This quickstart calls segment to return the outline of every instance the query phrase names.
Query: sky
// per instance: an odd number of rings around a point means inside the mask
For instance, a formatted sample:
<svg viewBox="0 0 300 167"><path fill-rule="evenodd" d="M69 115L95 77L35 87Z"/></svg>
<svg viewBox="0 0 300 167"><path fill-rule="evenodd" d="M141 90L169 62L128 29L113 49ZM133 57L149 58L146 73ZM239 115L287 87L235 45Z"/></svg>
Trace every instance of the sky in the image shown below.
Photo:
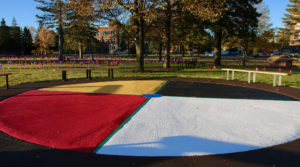
<svg viewBox="0 0 300 167"><path fill-rule="evenodd" d="M38 5L37 4L34 0L0 0L0 19L4 18L6 21L7 26L8 25L12 25L11 24L13 17L15 17L19 26L22 27L28 26L32 26L36 28L38 27L37 19L36 19L35 15L39 14L40 12L34 8ZM273 25L273 27L284 27L281 18L285 17L284 16L285 10L289 1L290 0L264 0L264 3L269 6L270 12L270 16L271 22Z"/></svg>

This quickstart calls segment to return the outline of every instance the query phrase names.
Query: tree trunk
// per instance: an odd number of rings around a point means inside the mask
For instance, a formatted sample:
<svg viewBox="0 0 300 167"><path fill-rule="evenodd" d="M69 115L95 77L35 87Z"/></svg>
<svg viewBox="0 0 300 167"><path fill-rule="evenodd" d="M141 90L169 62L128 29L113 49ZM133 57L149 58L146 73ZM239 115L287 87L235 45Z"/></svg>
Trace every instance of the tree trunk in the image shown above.
<svg viewBox="0 0 300 167"><path fill-rule="evenodd" d="M144 72L144 20L143 16L139 16L137 21L138 23L137 37L137 41L135 42L136 50L137 61L136 66L136 71L139 72Z"/></svg>
<svg viewBox="0 0 300 167"><path fill-rule="evenodd" d="M78 50L79 52L79 58L82 59L83 59L83 55L82 51L83 47L81 42L79 42Z"/></svg>
<svg viewBox="0 0 300 167"><path fill-rule="evenodd" d="M192 43L191 52L191 56L194 56L194 43Z"/></svg>
<svg viewBox="0 0 300 167"><path fill-rule="evenodd" d="M243 56L242 65L245 66L246 66L246 62L248 55L248 40L245 40L244 43L244 47L242 48L244 48L243 52Z"/></svg>
<svg viewBox="0 0 300 167"><path fill-rule="evenodd" d="M59 26L59 31L58 29L59 35L58 33L59 39L58 44L59 42L59 49L58 47L59 51L59 60L64 60L63 53L63 48L64 40L62 26Z"/></svg>
<svg viewBox="0 0 300 167"><path fill-rule="evenodd" d="M130 41L128 39L127 45L128 57L130 56Z"/></svg>
<svg viewBox="0 0 300 167"><path fill-rule="evenodd" d="M215 53L214 59L214 63L216 66L220 66L221 64L221 48L222 34L222 30L218 30L214 32L214 55Z"/></svg>
<svg viewBox="0 0 300 167"><path fill-rule="evenodd" d="M58 47L59 51L59 60L62 60L60 61L64 60L63 53L64 38L63 25L63 19L62 21L63 15L63 5L61 0L59 0L57 4L59 5L58 7L59 11L59 15L58 28L58 34L59 38L58 42L59 46L58 45L59 49Z"/></svg>
<svg viewBox="0 0 300 167"><path fill-rule="evenodd" d="M182 57L185 57L185 49L184 45L181 45L181 49Z"/></svg>
<svg viewBox="0 0 300 167"><path fill-rule="evenodd" d="M162 54L163 44L164 43L160 42L159 51L159 61L163 60L162 59Z"/></svg>
<svg viewBox="0 0 300 167"><path fill-rule="evenodd" d="M171 5L170 0L168 0L167 3L167 9L166 13L167 17L166 30L166 36L167 38L165 48L166 49L165 53L164 68L170 68L170 51L171 35Z"/></svg>

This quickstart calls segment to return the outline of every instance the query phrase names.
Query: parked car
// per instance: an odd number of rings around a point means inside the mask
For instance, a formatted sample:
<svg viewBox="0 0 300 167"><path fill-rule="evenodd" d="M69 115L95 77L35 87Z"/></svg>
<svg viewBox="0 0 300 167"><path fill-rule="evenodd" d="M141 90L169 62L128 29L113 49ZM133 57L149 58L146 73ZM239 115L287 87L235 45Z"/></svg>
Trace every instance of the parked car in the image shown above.
<svg viewBox="0 0 300 167"><path fill-rule="evenodd" d="M205 56L213 57L214 56L214 52L205 52Z"/></svg>
<svg viewBox="0 0 300 167"><path fill-rule="evenodd" d="M222 50L221 53L222 56L237 56L241 54L241 51L230 51ZM205 52L205 56L214 56L214 52Z"/></svg>
<svg viewBox="0 0 300 167"><path fill-rule="evenodd" d="M114 51L114 55L128 54L128 51L127 50L123 51L122 51L119 49L118 49Z"/></svg>

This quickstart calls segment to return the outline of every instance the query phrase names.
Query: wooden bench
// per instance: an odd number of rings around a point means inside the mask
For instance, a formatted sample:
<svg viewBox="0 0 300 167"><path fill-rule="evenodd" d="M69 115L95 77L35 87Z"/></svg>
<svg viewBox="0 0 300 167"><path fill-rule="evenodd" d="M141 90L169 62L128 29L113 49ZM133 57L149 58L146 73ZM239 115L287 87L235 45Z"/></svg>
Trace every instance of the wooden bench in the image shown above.
<svg viewBox="0 0 300 167"><path fill-rule="evenodd" d="M276 77L278 76L278 86L281 86L282 82L282 76L286 76L291 74L285 73L276 72L260 71L250 70L234 69L224 68L220 70L227 71L227 80L229 80L230 71L232 71L232 80L234 80L234 73L237 72L244 72L248 73L248 83L251 83L251 73L253 73L253 83L257 82L256 81L256 75L257 73L264 74L274 75L273 82L273 86L276 87L276 79L277 81Z"/></svg>
<svg viewBox="0 0 300 167"><path fill-rule="evenodd" d="M200 62L196 59L198 58L193 58L195 59L182 59L178 61L177 60L177 65L178 63L180 68L185 68L183 67L188 68L195 68L197 65L198 69L200 64L202 68L204 68L206 64L205 62Z"/></svg>
<svg viewBox="0 0 300 167"><path fill-rule="evenodd" d="M197 64L197 59L186 59L184 60L185 68L195 68L195 67Z"/></svg>
<svg viewBox="0 0 300 167"><path fill-rule="evenodd" d="M101 68L77 68L63 69L59 69L55 71L62 71L62 80L67 81L67 71L77 71L86 70L86 78L87 78L91 80L92 79L91 75L91 71L94 70L108 70L108 78L109 78L113 79L114 77L113 69L119 69L119 67L105 67Z"/></svg>
<svg viewBox="0 0 300 167"><path fill-rule="evenodd" d="M5 76L6 78L6 89L10 89L9 88L8 75L13 75L10 73L0 73L0 76Z"/></svg>

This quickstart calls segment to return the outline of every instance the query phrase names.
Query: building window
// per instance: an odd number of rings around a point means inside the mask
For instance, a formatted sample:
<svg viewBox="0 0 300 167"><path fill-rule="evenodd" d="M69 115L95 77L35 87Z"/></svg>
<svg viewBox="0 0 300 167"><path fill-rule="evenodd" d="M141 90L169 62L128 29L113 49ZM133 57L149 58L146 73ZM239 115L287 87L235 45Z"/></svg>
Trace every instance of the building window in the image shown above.
<svg viewBox="0 0 300 167"><path fill-rule="evenodd" d="M96 36L100 36L100 33L98 32L97 31Z"/></svg>
<svg viewBox="0 0 300 167"><path fill-rule="evenodd" d="M103 36L109 36L109 32L107 31L103 31Z"/></svg>
<svg viewBox="0 0 300 167"><path fill-rule="evenodd" d="M115 35L114 31L111 31L111 36L114 36Z"/></svg>
<svg viewBox="0 0 300 167"><path fill-rule="evenodd" d="M113 38L111 38L110 41L113 45L115 43L115 39Z"/></svg>

